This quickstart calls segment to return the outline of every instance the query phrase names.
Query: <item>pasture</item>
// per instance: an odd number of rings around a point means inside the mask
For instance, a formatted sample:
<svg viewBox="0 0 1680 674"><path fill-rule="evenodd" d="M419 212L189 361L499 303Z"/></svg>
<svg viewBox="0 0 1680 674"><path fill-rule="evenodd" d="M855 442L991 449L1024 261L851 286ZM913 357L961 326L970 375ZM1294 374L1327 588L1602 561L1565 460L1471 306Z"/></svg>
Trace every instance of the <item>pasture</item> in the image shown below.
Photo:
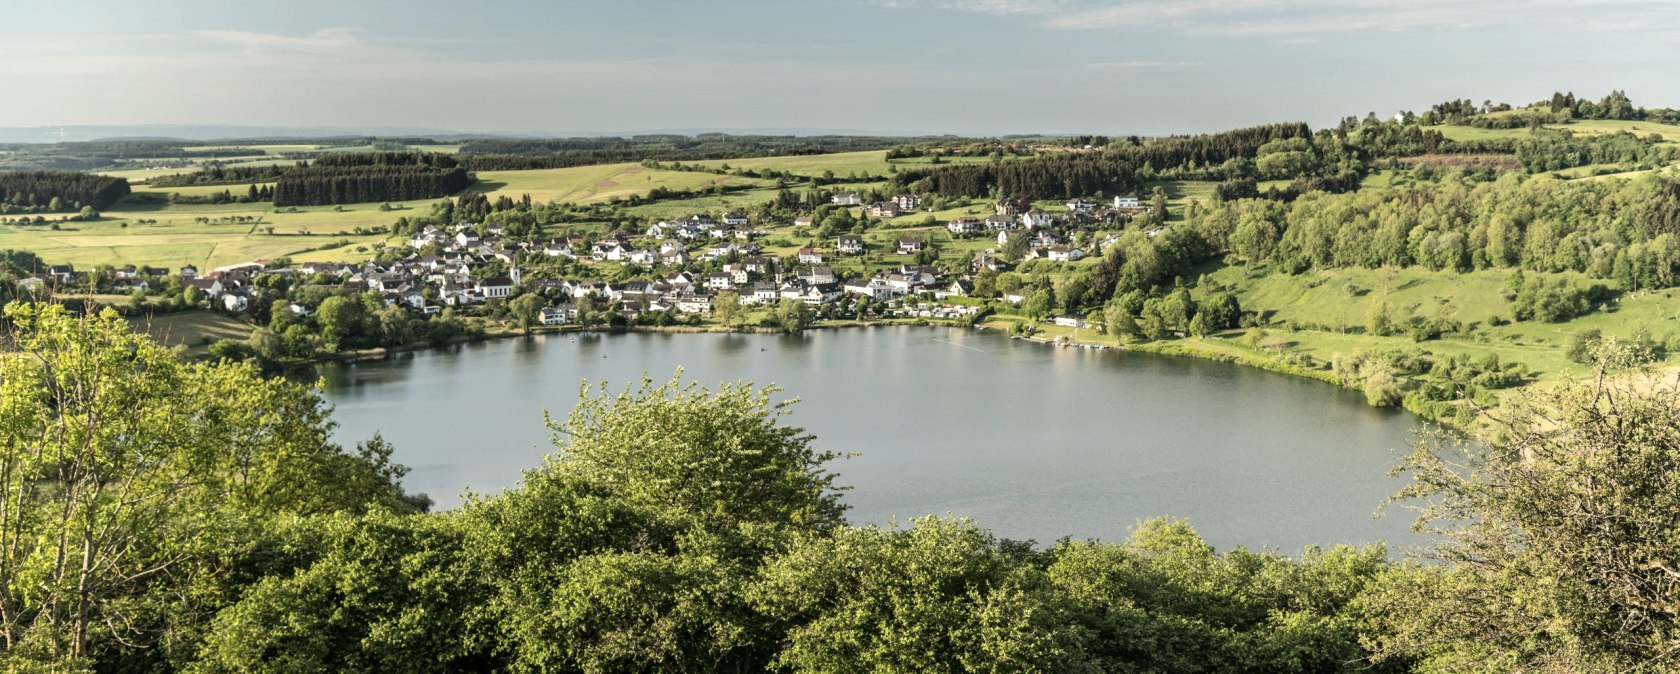
<svg viewBox="0 0 1680 674"><path fill-rule="evenodd" d="M479 181L469 190L486 194L492 199L505 195L516 200L527 193L536 202L554 201L587 204L645 195L656 187L682 191L702 190L721 185L749 185L761 187L772 185L769 181L697 172L647 169L639 164L624 163L552 169L506 171L483 171L476 173Z"/></svg>
<svg viewBox="0 0 1680 674"><path fill-rule="evenodd" d="M428 212L431 201L402 202L391 205L398 210L380 211L378 203L333 207L310 207L277 211L268 203L205 205L151 204L131 197L115 205L95 222L61 222L57 231L48 225L0 226L0 248L28 249L55 263L71 263L83 268L103 264L142 264L175 268L185 264L212 267L260 259L272 259L336 244L368 245L388 239L385 235L357 234L354 229L389 226L401 215Z"/></svg>
<svg viewBox="0 0 1680 674"><path fill-rule="evenodd" d="M837 178L867 175L879 178L887 178L893 168L924 167L932 165L932 157L919 157L888 160L884 150L804 155L684 162L685 165L697 165L715 169L723 168L786 172L801 176L818 177L830 172ZM941 157L943 164L989 162L991 157Z"/></svg>

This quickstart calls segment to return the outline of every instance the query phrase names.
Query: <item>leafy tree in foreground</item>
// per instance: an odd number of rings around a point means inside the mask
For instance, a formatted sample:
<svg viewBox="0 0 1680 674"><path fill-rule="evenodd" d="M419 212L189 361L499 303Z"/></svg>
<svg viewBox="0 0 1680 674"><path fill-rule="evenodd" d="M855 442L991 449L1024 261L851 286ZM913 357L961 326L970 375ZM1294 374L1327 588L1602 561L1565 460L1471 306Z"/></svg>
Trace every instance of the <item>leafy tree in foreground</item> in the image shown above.
<svg viewBox="0 0 1680 674"><path fill-rule="evenodd" d="M0 663L10 670L36 660L77 667L104 652L153 645L166 654L188 639L205 613L217 606L228 561L250 547L262 525L279 517L330 512L360 512L371 504L409 509L393 482L405 470L389 463L389 447L378 441L351 455L330 442L327 410L313 390L284 380L262 378L252 366L186 364L149 338L136 334L114 311L78 318L61 307L13 304L6 307L6 340L18 353L0 357L0 634L5 648Z"/></svg>
<svg viewBox="0 0 1680 674"><path fill-rule="evenodd" d="M775 630L748 606L742 591L766 556L783 548L794 535L817 535L843 527L843 508L825 463L837 455L812 449L810 435L779 422L789 402L772 402L776 389L733 383L711 392L675 378L657 387L650 381L618 394L580 392L580 401L566 421L548 421L558 451L541 468L527 472L522 487L495 498L471 502L464 516L472 525L478 567L496 586L485 631L496 635L516 671L760 671L773 651Z"/></svg>
<svg viewBox="0 0 1680 674"><path fill-rule="evenodd" d="M1436 553L1452 565L1442 574L1418 570L1401 576L1375 606L1393 634L1380 644L1386 652L1423 657L1426 671L1584 671L1659 672L1680 669L1680 471L1680 390L1674 381L1634 374L1606 374L1624 354L1605 353L1596 379L1531 394L1512 406L1500 435L1477 445L1441 437L1423 444L1403 462L1415 483L1400 495L1424 500L1420 525L1447 540Z"/></svg>

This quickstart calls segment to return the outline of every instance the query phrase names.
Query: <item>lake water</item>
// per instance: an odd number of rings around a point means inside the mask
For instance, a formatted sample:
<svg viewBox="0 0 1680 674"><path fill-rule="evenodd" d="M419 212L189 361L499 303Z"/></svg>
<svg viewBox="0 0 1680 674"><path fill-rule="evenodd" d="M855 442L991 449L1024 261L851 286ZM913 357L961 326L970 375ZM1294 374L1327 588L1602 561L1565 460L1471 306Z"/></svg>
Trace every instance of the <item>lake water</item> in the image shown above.
<svg viewBox="0 0 1680 674"><path fill-rule="evenodd" d="M741 380L778 384L801 399L790 419L815 435L819 448L860 455L835 462L854 524L946 513L972 518L1001 536L1049 542L1064 536L1121 540L1140 518L1163 515L1186 518L1216 547L1274 547L1293 554L1306 544L1416 542L1403 509L1374 520L1372 513L1402 482L1385 474L1422 424L1404 413L1367 407L1359 394L1311 381L1222 363L1157 355L1055 347L964 329L902 326L812 331L800 336L699 334L588 334L509 339L321 368L327 399L337 407L338 437L345 445L379 431L397 447L397 460L413 468L404 485L453 508L466 488L483 494L512 486L550 450L542 411L563 417L575 403L580 382L607 380L616 390L646 375L663 382L682 366L685 377L705 384Z"/></svg>

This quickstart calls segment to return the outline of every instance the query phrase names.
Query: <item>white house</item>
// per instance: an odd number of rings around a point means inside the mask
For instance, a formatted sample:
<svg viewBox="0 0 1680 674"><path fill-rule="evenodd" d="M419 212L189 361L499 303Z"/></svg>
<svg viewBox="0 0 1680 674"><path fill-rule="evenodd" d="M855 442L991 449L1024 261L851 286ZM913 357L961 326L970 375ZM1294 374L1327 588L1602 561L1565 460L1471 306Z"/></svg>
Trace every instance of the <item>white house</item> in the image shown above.
<svg viewBox="0 0 1680 674"><path fill-rule="evenodd" d="M1113 207L1118 208L1140 208L1140 203L1139 198L1135 196L1116 196L1113 200Z"/></svg>
<svg viewBox="0 0 1680 674"><path fill-rule="evenodd" d="M971 217L961 217L952 220L947 223L947 228L950 233L957 236L972 234L980 231L983 222L977 218Z"/></svg>
<svg viewBox="0 0 1680 674"><path fill-rule="evenodd" d="M1073 248L1066 246L1052 246L1047 249L1047 257L1050 261L1063 262L1077 261L1086 256L1083 251L1077 248Z"/></svg>
<svg viewBox="0 0 1680 674"><path fill-rule="evenodd" d="M837 251L842 254L853 255L862 254L864 251L864 243L862 237L855 235L840 235L837 240Z"/></svg>

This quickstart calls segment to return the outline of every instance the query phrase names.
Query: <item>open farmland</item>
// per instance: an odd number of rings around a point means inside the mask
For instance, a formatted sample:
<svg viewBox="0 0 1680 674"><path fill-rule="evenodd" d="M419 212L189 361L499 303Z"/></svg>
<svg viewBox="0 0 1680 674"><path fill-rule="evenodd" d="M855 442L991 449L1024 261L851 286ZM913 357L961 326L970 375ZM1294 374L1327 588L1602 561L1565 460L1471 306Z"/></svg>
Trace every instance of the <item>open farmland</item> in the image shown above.
<svg viewBox="0 0 1680 674"><path fill-rule="evenodd" d="M919 157L888 160L884 150L805 155L685 162L685 165L696 165L714 168L746 169L756 171L780 171L802 176L821 176L827 172L842 178L851 175L868 175L886 178L891 168L923 167L931 165L932 157ZM941 162L946 164L984 162L991 161L991 157L941 157Z"/></svg>
<svg viewBox="0 0 1680 674"><path fill-rule="evenodd" d="M528 193L534 201L543 202L551 201L585 203L596 203L644 195L658 187L679 191L705 190L720 185L748 185L762 187L772 185L770 181L697 172L648 169L638 164L622 163L553 169L505 171L483 171L476 173L479 181L471 190L486 193L492 200L503 195L516 199Z"/></svg>
<svg viewBox="0 0 1680 674"><path fill-rule="evenodd" d="M355 234L355 229L389 226L401 215L427 211L430 200L392 204L397 210L381 211L378 204L361 204L338 207L315 207L275 212L269 203L206 205L151 204L132 197L114 205L98 222L62 222L57 231L42 225L0 227L0 248L28 249L55 263L68 263L86 267L102 264L144 264L173 267L189 264L211 267L259 259L279 257L343 242L364 245L388 239L385 235Z"/></svg>

